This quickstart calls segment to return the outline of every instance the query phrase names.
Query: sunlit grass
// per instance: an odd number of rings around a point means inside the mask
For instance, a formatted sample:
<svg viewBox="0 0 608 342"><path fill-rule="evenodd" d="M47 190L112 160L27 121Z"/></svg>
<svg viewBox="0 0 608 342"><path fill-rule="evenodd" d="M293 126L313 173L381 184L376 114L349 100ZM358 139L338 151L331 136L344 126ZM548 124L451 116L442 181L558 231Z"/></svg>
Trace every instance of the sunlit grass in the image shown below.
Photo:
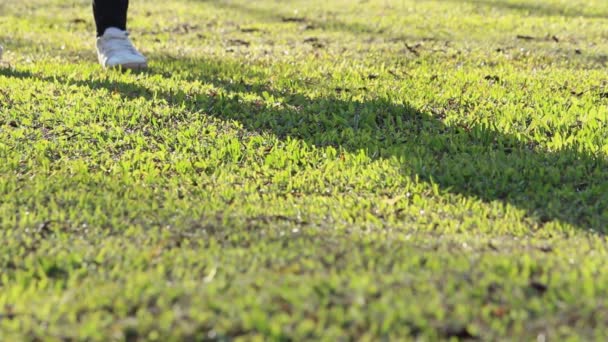
<svg viewBox="0 0 608 342"><path fill-rule="evenodd" d="M104 71L96 64L89 1L43 0L13 2L0 0L0 43L6 48L0 72L0 319L0 339L232 339L313 340L422 338L426 340L475 337L485 340L576 337L603 340L608 312L602 302L608 293L604 235L608 218L607 112L608 10L602 1L324 1L136 1L131 5L130 30L136 44L150 59L151 70L139 73Z"/></svg>

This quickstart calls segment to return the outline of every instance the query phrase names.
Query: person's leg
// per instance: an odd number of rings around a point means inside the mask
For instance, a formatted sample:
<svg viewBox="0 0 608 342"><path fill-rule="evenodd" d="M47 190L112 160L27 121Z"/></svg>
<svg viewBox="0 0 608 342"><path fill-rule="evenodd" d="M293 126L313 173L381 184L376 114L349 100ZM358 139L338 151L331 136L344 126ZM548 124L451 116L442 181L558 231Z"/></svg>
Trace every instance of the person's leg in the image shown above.
<svg viewBox="0 0 608 342"><path fill-rule="evenodd" d="M126 30L127 26L127 22L128 0L93 0L93 9L97 32L97 49L99 62L106 68L116 68L141 69L147 67L147 60L133 45Z"/></svg>
<svg viewBox="0 0 608 342"><path fill-rule="evenodd" d="M93 11L96 24L97 34L98 37L102 36L107 28L114 27L126 32L127 26L127 14L129 2L128 0L93 0Z"/></svg>

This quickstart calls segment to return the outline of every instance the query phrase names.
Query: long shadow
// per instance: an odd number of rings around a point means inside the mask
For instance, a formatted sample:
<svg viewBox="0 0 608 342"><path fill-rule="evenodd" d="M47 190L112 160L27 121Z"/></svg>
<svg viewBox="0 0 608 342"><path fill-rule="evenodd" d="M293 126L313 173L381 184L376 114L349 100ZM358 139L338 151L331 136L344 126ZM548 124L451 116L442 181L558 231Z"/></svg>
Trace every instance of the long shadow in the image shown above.
<svg viewBox="0 0 608 342"><path fill-rule="evenodd" d="M180 90L161 91L149 89L136 84L90 79L81 80L63 77L47 77L10 69L0 70L1 75L18 78L36 78L50 82L62 82L94 89L105 89L122 94L126 98L164 99L172 105L199 110L223 120L238 120L247 130L271 132L281 138L292 137L316 146L336 146L352 152L364 150L374 158L397 158L409 176L435 183L444 191L480 199L486 202L499 201L525 210L537 229L541 229L545 222L557 220L584 229L593 229L603 233L608 222L608 166L604 158L570 148L555 152L547 152L536 147L531 143L482 125L468 126L449 126L433 115L413 107L406 102L401 103L385 98L362 101L346 100L338 95L312 99L303 93L275 89L267 84L225 81L213 76L214 70L238 70L242 76L255 73L243 64L226 65L222 60L197 60L188 62L180 61L180 68L187 67L193 77L224 91L226 96L215 96L208 94L185 94ZM281 98L284 105L269 107L246 99L238 92ZM159 75L166 71L158 70Z"/></svg>
<svg viewBox="0 0 608 342"><path fill-rule="evenodd" d="M218 8L226 9L243 13L262 21L271 22L292 22L305 24L305 28L312 29L322 29L325 31L342 32L346 32L358 34L376 34L383 33L384 29L378 26L375 27L367 23L348 22L342 21L332 16L331 18L315 18L307 16L289 14L285 13L278 13L269 9L264 6L258 5L254 2L246 4L231 1L219 0L211 1L212 5ZM208 1L202 0L190 0L195 2Z"/></svg>
<svg viewBox="0 0 608 342"><path fill-rule="evenodd" d="M283 13L278 13L262 6L255 5L255 2L246 4L238 2L222 0L216 0L211 2L215 7L238 11L254 17L259 20L276 22L285 21L301 21L308 24L311 28L319 28L326 31L343 32L354 34L384 34L385 28L369 23L345 22L334 17L328 18L317 18L298 16L290 16ZM504 9L518 12L522 14L528 14L540 16L557 16L568 17L599 18L601 19L608 18L608 12L604 11L597 13L587 13L579 7L564 8L560 6L548 4L541 4L535 1L521 2L516 3L507 1L485 0L424 0L427 1L432 1L454 3L465 3L492 8ZM404 38L400 36L388 38ZM204 0L191 0L194 1L206 1Z"/></svg>
<svg viewBox="0 0 608 342"><path fill-rule="evenodd" d="M608 18L608 12L604 11L597 13L588 13L582 10L580 6L565 8L561 6L543 3L539 1L528 0L527 2L518 2L490 0L429 0L434 1L454 3L465 3L492 8L515 11L523 14L527 14L539 16L554 16L569 17L573 18L577 17L588 18Z"/></svg>

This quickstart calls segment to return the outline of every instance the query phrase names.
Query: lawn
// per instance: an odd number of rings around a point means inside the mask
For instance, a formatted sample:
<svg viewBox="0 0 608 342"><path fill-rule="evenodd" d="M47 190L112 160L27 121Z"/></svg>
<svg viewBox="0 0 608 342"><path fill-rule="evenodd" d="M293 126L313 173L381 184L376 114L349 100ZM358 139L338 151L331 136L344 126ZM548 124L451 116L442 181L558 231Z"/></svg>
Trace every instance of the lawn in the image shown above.
<svg viewBox="0 0 608 342"><path fill-rule="evenodd" d="M89 0L0 0L0 41L5 50L0 71L0 340L159 340L456 340L608 340L608 239L608 6L604 0L364 0L259 0L134 0L129 15L132 40L152 62L145 72L103 71L95 60L93 23Z"/></svg>

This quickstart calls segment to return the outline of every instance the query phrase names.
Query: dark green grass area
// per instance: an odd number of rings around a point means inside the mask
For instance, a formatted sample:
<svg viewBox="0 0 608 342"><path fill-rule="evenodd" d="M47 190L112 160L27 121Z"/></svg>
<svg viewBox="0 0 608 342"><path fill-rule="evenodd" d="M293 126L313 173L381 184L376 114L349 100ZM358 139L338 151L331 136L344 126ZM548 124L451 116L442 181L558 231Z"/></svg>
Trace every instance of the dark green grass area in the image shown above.
<svg viewBox="0 0 608 342"><path fill-rule="evenodd" d="M0 40L6 51L0 71L0 327L0 340L433 340L442 339L521 340L603 340L607 334L606 229L608 221L607 114L608 8L600 1L348 1L135 1L131 7L131 33L136 44L150 59L150 70L136 73L101 70L95 61L92 25L87 1L29 1L15 4L0 0Z"/></svg>

